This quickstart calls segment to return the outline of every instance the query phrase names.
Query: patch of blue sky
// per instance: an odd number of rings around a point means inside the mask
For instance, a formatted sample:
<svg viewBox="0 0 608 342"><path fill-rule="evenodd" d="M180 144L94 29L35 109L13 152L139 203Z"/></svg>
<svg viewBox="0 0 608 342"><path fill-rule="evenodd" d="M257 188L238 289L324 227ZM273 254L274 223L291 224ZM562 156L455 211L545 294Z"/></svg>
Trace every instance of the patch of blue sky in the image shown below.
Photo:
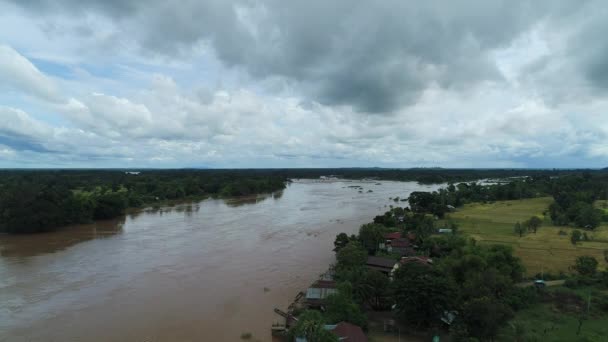
<svg viewBox="0 0 608 342"><path fill-rule="evenodd" d="M76 76L72 67L70 66L55 62L44 59L30 58L29 60L43 73L52 76L70 80L75 78Z"/></svg>

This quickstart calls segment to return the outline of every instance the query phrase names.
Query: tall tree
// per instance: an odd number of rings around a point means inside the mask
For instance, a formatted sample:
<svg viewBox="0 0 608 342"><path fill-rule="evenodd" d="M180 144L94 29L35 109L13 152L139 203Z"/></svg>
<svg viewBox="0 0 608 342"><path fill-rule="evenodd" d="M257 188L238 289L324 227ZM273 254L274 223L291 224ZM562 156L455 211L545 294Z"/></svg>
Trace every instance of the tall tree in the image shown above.
<svg viewBox="0 0 608 342"><path fill-rule="evenodd" d="M297 337L304 338L309 342L338 342L339 340L337 336L325 329L325 319L319 311L307 310L302 313L298 318L298 320L294 326L289 330L289 334L293 340Z"/></svg>
<svg viewBox="0 0 608 342"><path fill-rule="evenodd" d="M514 230L515 234L519 235L520 239L526 231L527 230L526 227L519 222L517 222L514 226Z"/></svg>
<svg viewBox="0 0 608 342"><path fill-rule="evenodd" d="M537 216L533 216L525 222L525 224L529 230L532 230L536 235L537 230L542 224L542 220Z"/></svg>
<svg viewBox="0 0 608 342"><path fill-rule="evenodd" d="M576 230L576 229L572 231L570 239L572 244L576 245L578 241L580 241L582 237L582 234L580 230Z"/></svg>
<svg viewBox="0 0 608 342"><path fill-rule="evenodd" d="M377 224L373 224L365 224L360 227L359 234L359 240L365 249L371 254L375 254L379 247L379 244L384 241L383 234L384 226Z"/></svg>
<svg viewBox="0 0 608 342"><path fill-rule="evenodd" d="M469 335L477 338L481 340L493 340L496 336L500 327L513 316L512 310L506 305L497 299L489 297L474 298L463 306L461 319L467 329Z"/></svg>
<svg viewBox="0 0 608 342"><path fill-rule="evenodd" d="M360 243L356 241L350 241L344 248L340 249L336 256L338 269L346 269L359 267L365 264L367 258L367 254L366 250L362 247Z"/></svg>
<svg viewBox="0 0 608 342"><path fill-rule="evenodd" d="M330 295L326 298L325 310L324 314L328 323L332 324L336 324L342 321L345 321L361 327L367 330L367 319L360 307L353 299L352 285L347 282L338 284L338 293Z"/></svg>
<svg viewBox="0 0 608 342"><path fill-rule="evenodd" d="M414 325L418 327L423 326L428 326L440 323L440 319L444 312L453 309L454 301L456 297L456 291L454 286L449 277L436 269L423 265L415 263L411 263L403 266L396 272L393 280L392 285L396 307L396 312L399 318L408 324Z"/></svg>
<svg viewBox="0 0 608 342"><path fill-rule="evenodd" d="M588 276L592 276L597 272L598 262L594 257L590 256L578 256L575 262L574 269L581 275Z"/></svg>
<svg viewBox="0 0 608 342"><path fill-rule="evenodd" d="M334 251L337 252L348 244L349 240L348 236L346 233L342 232L337 235L335 240L334 243Z"/></svg>

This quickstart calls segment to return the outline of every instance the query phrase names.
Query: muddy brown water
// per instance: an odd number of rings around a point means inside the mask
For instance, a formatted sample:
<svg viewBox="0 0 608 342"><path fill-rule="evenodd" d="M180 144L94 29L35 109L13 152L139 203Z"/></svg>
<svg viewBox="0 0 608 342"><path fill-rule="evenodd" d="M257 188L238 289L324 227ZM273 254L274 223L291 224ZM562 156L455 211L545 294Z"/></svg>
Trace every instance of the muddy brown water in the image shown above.
<svg viewBox="0 0 608 342"><path fill-rule="evenodd" d="M410 182L385 182L344 181L322 182L302 180L291 184L282 192L241 201L209 200L141 211L119 219L65 228L53 233L17 236L0 235L0 341L240 341L242 333L251 332L254 341L270 341L270 325L281 320L273 311L274 306L284 310L296 294L303 290L334 262L333 241L338 232L355 233L359 226L396 204L389 197L407 197L410 192L438 188ZM361 185L363 193L349 186Z"/></svg>

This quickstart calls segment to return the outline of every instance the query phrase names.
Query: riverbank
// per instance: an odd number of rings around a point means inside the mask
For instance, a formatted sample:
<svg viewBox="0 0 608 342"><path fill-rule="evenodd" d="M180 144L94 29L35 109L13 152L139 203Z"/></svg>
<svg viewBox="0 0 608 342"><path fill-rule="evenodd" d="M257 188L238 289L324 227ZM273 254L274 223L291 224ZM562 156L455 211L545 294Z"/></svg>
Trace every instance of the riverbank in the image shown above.
<svg viewBox="0 0 608 342"><path fill-rule="evenodd" d="M372 193L360 193L348 187L357 181L322 183L301 181L292 183L279 195L258 197L254 200L236 203L210 198L202 201L142 211L114 219L73 226L48 234L8 235L0 238L0 287L4 299L0 305L0 340L35 342L53 340L69 340L86 341L163 340L239 341L241 334L250 332L252 340L270 341L270 328L276 318L272 308L286 308L298 292L303 290L334 261L333 240L339 232L356 233L357 227L383 212L393 203L388 197L407 197L410 192L436 189L411 182L360 183L367 189L373 189Z"/></svg>
<svg viewBox="0 0 608 342"><path fill-rule="evenodd" d="M562 340L571 339L579 334L549 325L562 321L570 325L585 315L587 331L581 335L587 337L602 336L603 328L596 323L605 316L607 295L601 272L569 276L567 280L548 281L542 286L529 286L520 282L525 276L522 260L515 256L511 248L476 236L476 240L469 239L467 220L480 224L478 234L500 230L503 224L512 226L511 219L524 220L535 214L539 203L546 204L546 197L514 201L499 201L485 204L471 203L451 214L444 220L394 207L381 216L376 216L373 224L362 225L357 235L340 234L335 238L336 261L327 273L301 291L285 313L277 310L285 319L284 330L292 335L310 338L308 327L315 326L343 339L351 338L347 332L336 332L332 328L345 322L367 331L368 337L383 341L390 341L408 336L413 339L429 340L436 338L470 338L506 341L517 340L522 331L515 329L512 335L509 326L524 327L526 336L553 336ZM543 331L522 323L520 319L528 319L532 315L541 315L536 324L546 323ZM562 314L550 315L547 311L557 309ZM589 292L586 312L584 297ZM473 215L469 208L475 208L477 216ZM478 223L483 216L491 219ZM571 266L576 262L564 259ZM451 225L455 220L461 227ZM549 231L549 226L538 229ZM589 290L590 283L597 287Z"/></svg>

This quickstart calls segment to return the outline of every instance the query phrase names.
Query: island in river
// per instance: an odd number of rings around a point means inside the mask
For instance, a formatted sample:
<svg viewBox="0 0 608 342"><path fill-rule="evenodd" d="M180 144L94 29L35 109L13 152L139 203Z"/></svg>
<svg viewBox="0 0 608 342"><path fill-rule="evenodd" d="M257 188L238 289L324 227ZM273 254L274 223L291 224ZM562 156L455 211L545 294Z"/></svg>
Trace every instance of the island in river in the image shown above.
<svg viewBox="0 0 608 342"><path fill-rule="evenodd" d="M72 226L44 234L0 236L0 341L122 341L127 340L236 341L247 331L260 341L270 341L270 326L276 318L272 308L287 306L295 294L307 286L334 261L333 240L338 232L355 233L363 223L388 210L394 197L407 198L412 191L431 191L440 187L413 182L333 180L323 182L303 180L289 183L285 190L243 201L211 199L169 207L149 208L112 220ZM361 194L350 185L357 185L367 191Z"/></svg>

